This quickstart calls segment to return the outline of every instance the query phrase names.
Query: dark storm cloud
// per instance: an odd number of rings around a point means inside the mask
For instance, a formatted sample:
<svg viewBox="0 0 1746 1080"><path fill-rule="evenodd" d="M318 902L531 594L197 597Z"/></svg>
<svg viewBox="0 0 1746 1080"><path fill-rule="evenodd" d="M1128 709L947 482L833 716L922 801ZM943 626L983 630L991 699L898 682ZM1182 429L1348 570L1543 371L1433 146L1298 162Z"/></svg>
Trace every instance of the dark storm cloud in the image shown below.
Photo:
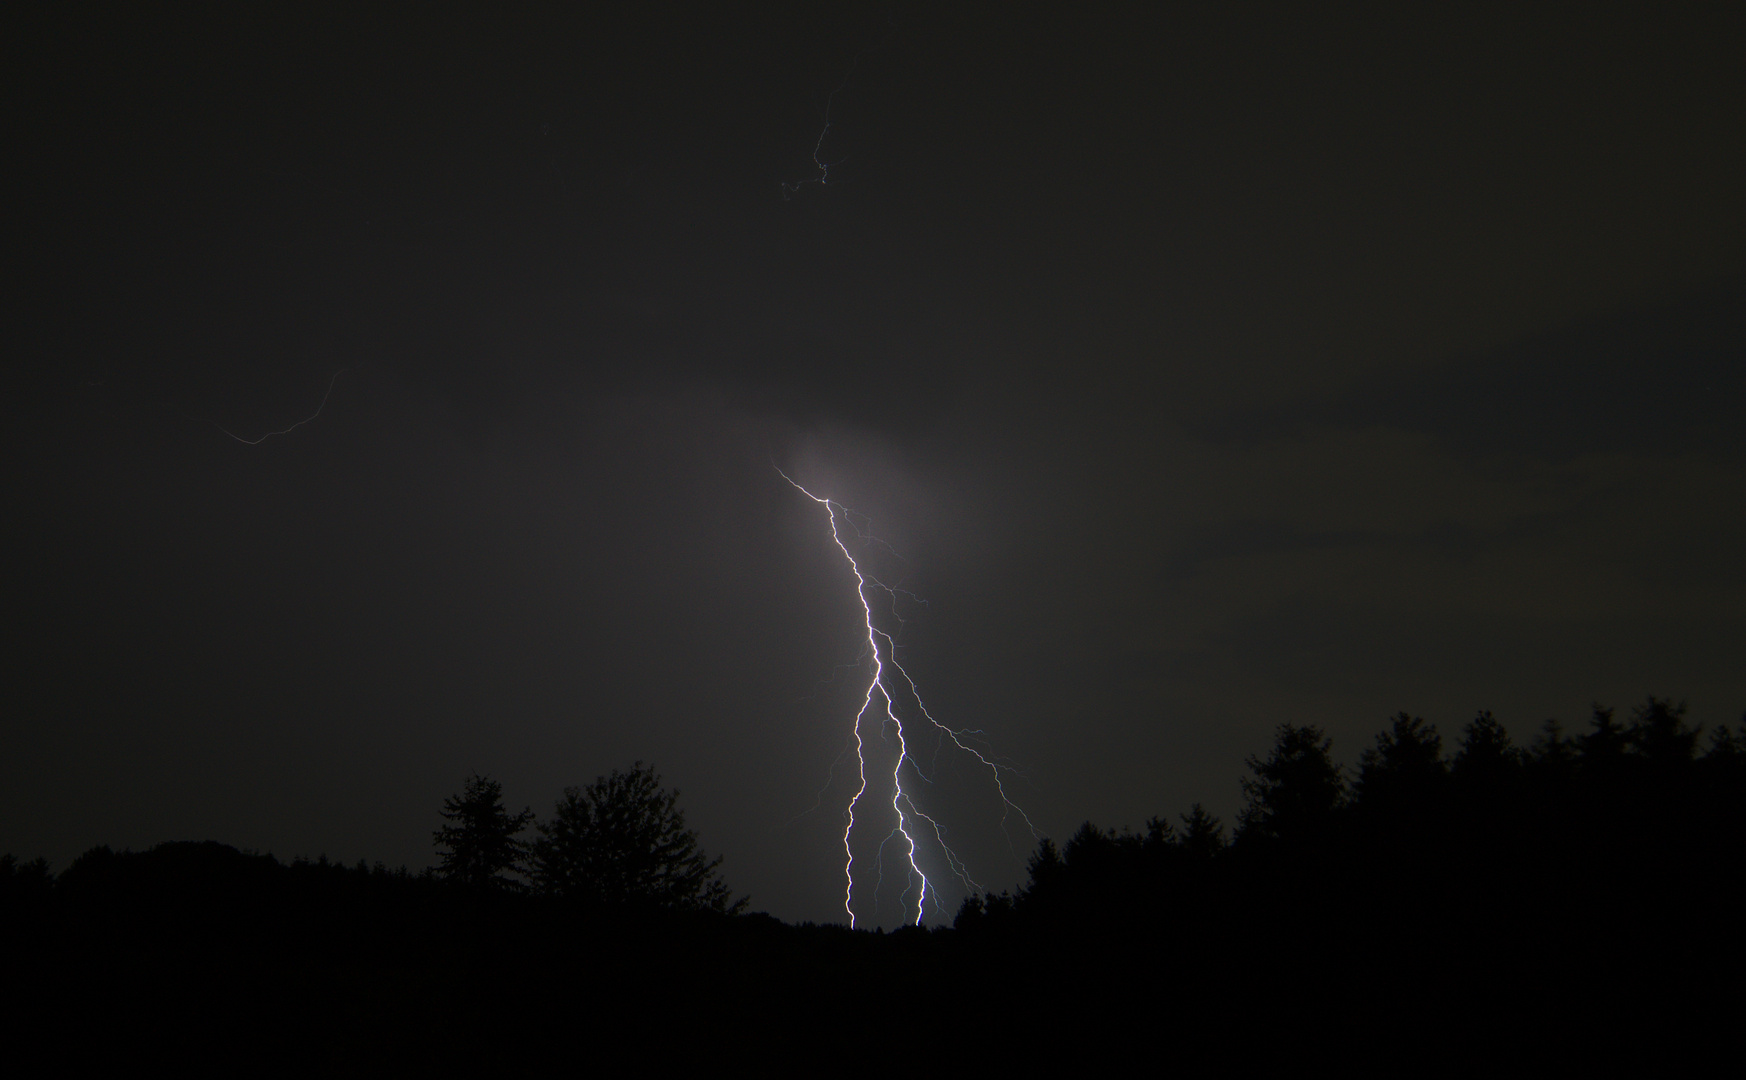
<svg viewBox="0 0 1746 1080"><path fill-rule="evenodd" d="M1551 461L1605 451L1658 455L1697 452L1735 456L1746 450L1737 407L1746 397L1746 282L1734 276L1671 302L1588 318L1477 353L1450 358L1430 369L1364 379L1279 409L1257 410L1199 428L1207 438L1258 438L1311 425L1360 428L1387 426L1434 435L1449 449L1472 456L1510 454Z"/></svg>

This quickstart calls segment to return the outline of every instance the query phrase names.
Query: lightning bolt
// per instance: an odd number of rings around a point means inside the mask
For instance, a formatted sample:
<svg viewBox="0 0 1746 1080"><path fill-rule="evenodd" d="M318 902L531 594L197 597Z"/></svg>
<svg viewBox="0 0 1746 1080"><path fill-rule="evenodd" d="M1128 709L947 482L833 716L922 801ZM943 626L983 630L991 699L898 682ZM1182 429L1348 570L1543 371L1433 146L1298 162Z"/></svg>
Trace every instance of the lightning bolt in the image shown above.
<svg viewBox="0 0 1746 1080"><path fill-rule="evenodd" d="M784 201L789 201L806 185L811 183L826 184L831 166L842 162L827 162L822 157L824 144L831 128L831 109L835 96L846 87L860 59L857 55L837 87L827 96L823 126L816 141L812 156L818 175L791 183L785 181L781 182Z"/></svg>
<svg viewBox="0 0 1746 1080"><path fill-rule="evenodd" d="M255 439L247 439L232 432L215 421L209 421L219 430L236 441L252 446L260 444L273 437L285 435L314 420L320 415L328 401L339 376L345 372L343 368L334 373L320 403L312 414L282 430L268 432Z"/></svg>
<svg viewBox="0 0 1746 1080"><path fill-rule="evenodd" d="M913 792L906 785L906 772L930 784L927 776L910 753L909 740L897 703L899 696L914 703L915 709L927 724L990 771L1002 805L1002 829L1016 812L1036 839L1041 837L1024 810L1009 798L1001 775L1011 767L994 762L962 739L977 732L951 728L934 717L925 706L915 681L896 659L894 638L875 624L872 594L882 592L894 600L899 592L864 570L842 535L845 526L854 531L857 541L890 547L856 527L847 506L813 494L777 467L776 471L798 491L827 510L832 538L855 577L872 669L852 730L860 783L847 808L843 837L845 886L844 905L852 928L857 924L853 903L855 883L855 860L851 842L860 806L869 786L864 725L879 711L881 735L888 728L895 733L898 755L892 770L892 807L898 826L879 844L875 899L883 880L883 850L899 837L909 874L899 901L906 907L911 883L920 882L915 901L915 925L921 925L933 889L930 880L917 861L917 837L925 826L944 855L949 871L973 894L984 890L970 875L967 865L946 843L946 827L918 807Z"/></svg>

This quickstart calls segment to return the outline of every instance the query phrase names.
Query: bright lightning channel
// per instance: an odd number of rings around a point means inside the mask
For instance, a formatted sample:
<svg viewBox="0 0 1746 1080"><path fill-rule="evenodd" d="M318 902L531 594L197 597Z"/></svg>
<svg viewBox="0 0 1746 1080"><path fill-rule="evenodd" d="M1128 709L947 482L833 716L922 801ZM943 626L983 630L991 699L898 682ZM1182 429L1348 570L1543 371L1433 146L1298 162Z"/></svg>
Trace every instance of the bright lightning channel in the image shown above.
<svg viewBox="0 0 1746 1080"><path fill-rule="evenodd" d="M905 768L926 782L927 777L910 753L903 720L899 717L894 684L914 704L921 717L990 772L1003 805L1002 829L1011 814L1018 814L1035 839L1041 837L1024 810L1007 796L1001 773L1009 767L996 763L962 740L970 731L950 728L929 713L912 678L895 658L895 640L875 624L870 592L882 592L895 600L897 591L864 570L843 538L842 524L854 530L860 540L884 543L863 535L850 519L851 510L834 500L816 496L777 467L777 472L798 491L827 510L833 540L844 556L857 583L872 670L853 728L859 785L846 810L843 836L845 885L844 904L852 929L857 923L853 907L855 861L851 843L857 812L869 786L863 727L878 697L884 720L896 734L898 756L892 770L893 793L891 804L898 825L880 844L874 903L883 878L883 850L898 837L908 865L909 881L919 881L914 923L921 925L932 885L917 861L917 836L924 822L946 859L949 870L973 894L984 890L970 875L966 863L946 844L944 827L933 817L920 810L905 783ZM910 892L907 883L899 901Z"/></svg>

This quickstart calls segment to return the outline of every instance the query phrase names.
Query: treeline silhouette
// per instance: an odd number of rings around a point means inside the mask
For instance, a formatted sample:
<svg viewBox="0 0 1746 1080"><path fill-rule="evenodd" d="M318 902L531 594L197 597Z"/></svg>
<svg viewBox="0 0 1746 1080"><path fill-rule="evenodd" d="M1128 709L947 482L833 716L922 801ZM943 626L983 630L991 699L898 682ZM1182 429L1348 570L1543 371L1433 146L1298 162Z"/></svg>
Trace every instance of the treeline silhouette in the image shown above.
<svg viewBox="0 0 1746 1080"><path fill-rule="evenodd" d="M1268 753L1249 758L1243 808L1231 833L1201 806L1137 832L1084 825L1063 845L1040 843L1022 888L965 901L951 928L869 933L740 914L652 771L640 767L569 792L532 844L514 839L532 815L508 813L495 784L477 776L448 804L436 838L446 874L273 858L212 843L169 843L145 852L87 851L57 876L44 861L0 860L0 918L7 929L4 1013L36 1044L121 1060L159 1056L299 1071L574 1071L594 1067L746 1064L863 1071L906 1063L983 1069L1097 1062L1220 1072L1293 1065L1446 1072L1501 1065L1667 1064L1698 1049L1738 1044L1741 888L1746 876L1746 728L1696 732L1677 703L1651 697L1624 720L1598 706L1586 731L1568 736L1551 722L1523 748L1486 712L1464 726L1451 753L1432 724L1401 713L1347 771L1316 727L1282 724ZM609 825L637 808L672 860L658 872L628 856Z"/></svg>
<svg viewBox="0 0 1746 1080"><path fill-rule="evenodd" d="M1220 891L1222 907L1288 886L1305 905L1324 895L1367 896L1365 920L1388 920L1393 912L1419 918L1429 904L1462 912L1462 925L1529 925L1544 904L1604 894L1620 903L1688 889L1691 902L1738 873L1746 822L1746 727L1711 732L1706 753L1697 754L1700 733L1685 724L1685 705L1651 697L1622 725L1613 709L1595 707L1589 732L1570 738L1551 720L1528 748L1517 748L1489 711L1464 726L1460 745L1450 757L1435 726L1403 712L1392 720L1350 775L1332 759L1331 741L1315 726L1281 725L1269 755L1249 758L1244 805L1233 839L1198 803L1175 824L1152 818L1143 832L1102 830L1087 821L1061 849L1045 839L1029 863L1030 882L1014 894L967 899L954 924L961 932L1000 933L1022 926L1078 935L1156 927L1169 908Z"/></svg>
<svg viewBox="0 0 1746 1080"><path fill-rule="evenodd" d="M1393 719L1350 774L1333 760L1330 740L1314 726L1283 724L1268 756L1249 758L1243 809L1232 837L1198 804L1175 823L1154 817L1142 833L1082 826L1061 849L1045 840L1029 863L1030 881L1017 892L966 900L953 925L998 969L1012 956L1086 990L1106 1015L1122 1014L1157 972L1188 973L1207 996L1177 996L1176 1007L1204 1030L1229 1030L1233 1009L1252 1018L1253 1035L1278 1045L1344 1031L1357 1042L1344 1049L1416 1070L1459 1062L1495 1064L1499 1055L1656 1061L1737 1030L1745 997L1735 974L1743 957L1741 889L1746 883L1746 726L1711 731L1703 754L1681 704L1651 696L1622 724L1612 709L1595 706L1589 730L1572 738L1549 720L1528 748L1516 747L1489 711L1467 723L1452 757L1434 726L1404 712ZM1128 979L1100 974L1126 957Z"/></svg>

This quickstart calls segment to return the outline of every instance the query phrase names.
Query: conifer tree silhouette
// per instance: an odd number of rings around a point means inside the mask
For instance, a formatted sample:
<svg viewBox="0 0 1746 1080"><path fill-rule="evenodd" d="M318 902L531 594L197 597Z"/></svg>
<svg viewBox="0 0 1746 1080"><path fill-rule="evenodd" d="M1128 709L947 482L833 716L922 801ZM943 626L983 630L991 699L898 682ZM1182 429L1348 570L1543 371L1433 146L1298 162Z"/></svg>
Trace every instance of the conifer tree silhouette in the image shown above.
<svg viewBox="0 0 1746 1080"><path fill-rule="evenodd" d="M433 833L440 859L438 875L472 887L516 889L522 885L512 874L522 871L526 847L514 837L533 821L531 809L510 815L502 804L501 784L476 774L467 779L461 794L447 798L440 815L448 822Z"/></svg>
<svg viewBox="0 0 1746 1080"><path fill-rule="evenodd" d="M1653 764L1662 765L1690 762L1695 754L1698 732L1685 724L1686 703L1650 696L1645 703L1634 710L1632 724L1626 735L1627 742L1636 753Z"/></svg>
<svg viewBox="0 0 1746 1080"><path fill-rule="evenodd" d="M1277 732L1274 747L1266 760L1251 755L1246 762L1254 776L1241 780L1246 804L1239 816L1238 839L1277 841L1302 839L1325 830L1346 798L1346 785L1340 769L1330 757L1331 740L1313 725L1297 726L1282 723Z"/></svg>
<svg viewBox="0 0 1746 1080"><path fill-rule="evenodd" d="M1193 860L1209 860L1223 850L1226 845L1223 826L1217 817L1210 814L1201 803L1197 802L1192 805L1189 813L1180 815L1185 827L1178 840L1181 850Z"/></svg>
<svg viewBox="0 0 1746 1080"><path fill-rule="evenodd" d="M1368 809L1386 806L1417 810L1433 798L1449 770L1441 755L1441 738L1434 725L1403 711L1393 718L1389 729L1379 734L1375 747L1363 751L1355 792L1358 803Z"/></svg>
<svg viewBox="0 0 1746 1080"><path fill-rule="evenodd" d="M1520 766L1522 754L1513 745L1506 731L1489 710L1483 710L1463 728L1463 742L1451 765L1451 772L1462 781L1494 784Z"/></svg>

